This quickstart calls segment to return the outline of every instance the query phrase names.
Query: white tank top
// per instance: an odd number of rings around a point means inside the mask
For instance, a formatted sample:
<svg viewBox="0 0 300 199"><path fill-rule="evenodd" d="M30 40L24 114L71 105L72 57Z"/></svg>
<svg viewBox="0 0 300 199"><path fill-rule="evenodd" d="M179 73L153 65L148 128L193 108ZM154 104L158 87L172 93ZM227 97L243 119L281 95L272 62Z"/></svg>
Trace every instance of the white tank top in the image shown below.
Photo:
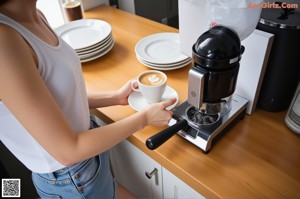
<svg viewBox="0 0 300 199"><path fill-rule="evenodd" d="M38 59L38 70L42 78L56 100L73 130L77 132L88 130L89 126L89 110L85 87L80 61L74 50L57 35L59 42L58 46L52 46L40 39L23 26L15 21L0 13L0 23L5 24L13 28L20 33L33 49ZM5 104L0 101L0 138L4 145L30 170L37 173L48 173L65 167L57 161L38 143L34 139L18 121L5 105Z"/></svg>

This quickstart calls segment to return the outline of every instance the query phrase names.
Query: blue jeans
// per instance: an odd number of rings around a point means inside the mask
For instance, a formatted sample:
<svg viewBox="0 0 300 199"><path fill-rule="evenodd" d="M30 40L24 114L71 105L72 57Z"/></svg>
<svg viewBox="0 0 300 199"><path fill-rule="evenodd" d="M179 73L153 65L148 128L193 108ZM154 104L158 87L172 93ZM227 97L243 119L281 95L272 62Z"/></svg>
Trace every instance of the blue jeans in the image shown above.
<svg viewBox="0 0 300 199"><path fill-rule="evenodd" d="M32 179L38 194L42 199L47 198L79 199L113 199L116 197L115 190L115 186L113 178L111 174L109 162L109 153L108 151L101 154L100 155L64 168L54 172L44 174L32 173ZM91 117L91 128L97 128L97 123Z"/></svg>

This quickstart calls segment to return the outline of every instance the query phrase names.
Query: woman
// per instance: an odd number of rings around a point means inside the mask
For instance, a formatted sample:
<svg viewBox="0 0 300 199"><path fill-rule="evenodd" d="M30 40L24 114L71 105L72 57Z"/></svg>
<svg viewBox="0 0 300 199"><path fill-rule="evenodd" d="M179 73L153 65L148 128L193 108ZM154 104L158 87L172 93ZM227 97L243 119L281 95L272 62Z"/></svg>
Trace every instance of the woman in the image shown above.
<svg viewBox="0 0 300 199"><path fill-rule="evenodd" d="M44 17L36 8L36 0L0 0L0 118L0 139L14 155L28 168L32 171L32 178L37 191L42 198L57 196L64 198L115 198L115 186L109 168L108 154L106 151L132 134L148 125L166 125L172 116L172 112L164 109L174 103L174 99L152 105L146 109L114 123L98 128L94 118L89 116L89 108L101 107L115 105L128 105L127 99L132 90L129 81L119 90L107 92L97 92L86 94L85 87L81 71L80 61L73 49L66 44L62 39L58 37L48 25Z"/></svg>

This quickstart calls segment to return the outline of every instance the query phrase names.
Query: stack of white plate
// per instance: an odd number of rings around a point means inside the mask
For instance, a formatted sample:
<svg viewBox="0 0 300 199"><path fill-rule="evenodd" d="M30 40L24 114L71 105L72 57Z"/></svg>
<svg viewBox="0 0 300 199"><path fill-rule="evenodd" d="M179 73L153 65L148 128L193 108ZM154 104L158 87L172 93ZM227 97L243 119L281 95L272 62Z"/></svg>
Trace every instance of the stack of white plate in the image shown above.
<svg viewBox="0 0 300 199"><path fill-rule="evenodd" d="M114 40L112 34L112 29L110 25L106 22L101 20L91 19L82 19L67 23L55 29L56 33L62 37L64 41L65 41L75 50L79 57L82 63L94 60L106 54L113 48L114 44Z"/></svg>
<svg viewBox="0 0 300 199"><path fill-rule="evenodd" d="M170 33L167 32L163 33L159 33L147 36L142 39L136 44L135 49L136 56L139 62L148 67L153 69L160 70L172 70L184 67L191 63L191 58L181 53L180 48L180 42L178 33Z"/></svg>

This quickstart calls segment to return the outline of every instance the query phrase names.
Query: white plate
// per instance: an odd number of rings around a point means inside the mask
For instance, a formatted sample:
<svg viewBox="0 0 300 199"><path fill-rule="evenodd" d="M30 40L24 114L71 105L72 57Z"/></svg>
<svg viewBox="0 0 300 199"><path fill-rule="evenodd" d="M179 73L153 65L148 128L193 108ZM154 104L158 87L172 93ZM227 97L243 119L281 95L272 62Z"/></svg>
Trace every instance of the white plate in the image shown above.
<svg viewBox="0 0 300 199"><path fill-rule="evenodd" d="M83 63L91 61L101 57L108 53L113 47L114 45L114 41L113 39L111 45L107 47L107 48L102 51L98 52L100 53L88 58L84 58L80 59L80 62Z"/></svg>
<svg viewBox="0 0 300 199"><path fill-rule="evenodd" d="M90 57L91 57L102 52L103 51L104 51L111 46L114 41L112 37L111 39L107 41L108 42L94 49L92 50L94 51L90 51L84 54L81 54L77 53L80 58L83 59Z"/></svg>
<svg viewBox="0 0 300 199"><path fill-rule="evenodd" d="M135 47L135 52L137 56L148 62L159 64L170 64L179 62L184 60L188 58L189 57L181 53L180 48L179 34L177 33L158 33L145 37L138 42Z"/></svg>
<svg viewBox="0 0 300 199"><path fill-rule="evenodd" d="M77 50L89 47L94 45L108 37L111 32L112 29L110 25L106 22L101 20L91 19L82 19L80 20L76 20L65 24L55 29L56 33L64 39L73 49Z"/></svg>
<svg viewBox="0 0 300 199"><path fill-rule="evenodd" d="M137 92L133 91L129 96L128 100L129 104L134 110L139 111L149 106L151 104L148 104L142 96L140 92ZM162 101L165 101L172 98L176 98L176 102L172 105L168 107L167 106L167 110L170 110L174 108L177 104L179 100L179 97L177 92L176 91L176 90L169 86L167 86L165 91L162 97Z"/></svg>
<svg viewBox="0 0 300 199"><path fill-rule="evenodd" d="M179 62L172 63L168 64L160 64L149 62L145 60L137 55L136 56L136 57L139 61L153 66L160 67L171 67L181 65L186 63L191 62L192 58L188 57L188 58Z"/></svg>
<svg viewBox="0 0 300 199"><path fill-rule="evenodd" d="M144 65L152 69L158 70L162 70L166 71L169 70L173 70L185 67L186 66L192 62L192 60L191 59L184 62L180 62L179 64L169 65L165 66L167 65L156 65L148 63L142 60L140 60L137 56L138 61Z"/></svg>
<svg viewBox="0 0 300 199"><path fill-rule="evenodd" d="M150 66L146 64L142 64L152 69L156 70L165 71L169 71L178 69L186 67L188 65L182 65L174 67L167 67L169 68L163 67L158 67Z"/></svg>
<svg viewBox="0 0 300 199"><path fill-rule="evenodd" d="M111 33L109 36L100 42L96 44L86 48L78 50L74 50L78 53L76 54L85 54L95 50L96 49L97 49L102 46L106 45L109 41L109 40L113 39L113 37Z"/></svg>

